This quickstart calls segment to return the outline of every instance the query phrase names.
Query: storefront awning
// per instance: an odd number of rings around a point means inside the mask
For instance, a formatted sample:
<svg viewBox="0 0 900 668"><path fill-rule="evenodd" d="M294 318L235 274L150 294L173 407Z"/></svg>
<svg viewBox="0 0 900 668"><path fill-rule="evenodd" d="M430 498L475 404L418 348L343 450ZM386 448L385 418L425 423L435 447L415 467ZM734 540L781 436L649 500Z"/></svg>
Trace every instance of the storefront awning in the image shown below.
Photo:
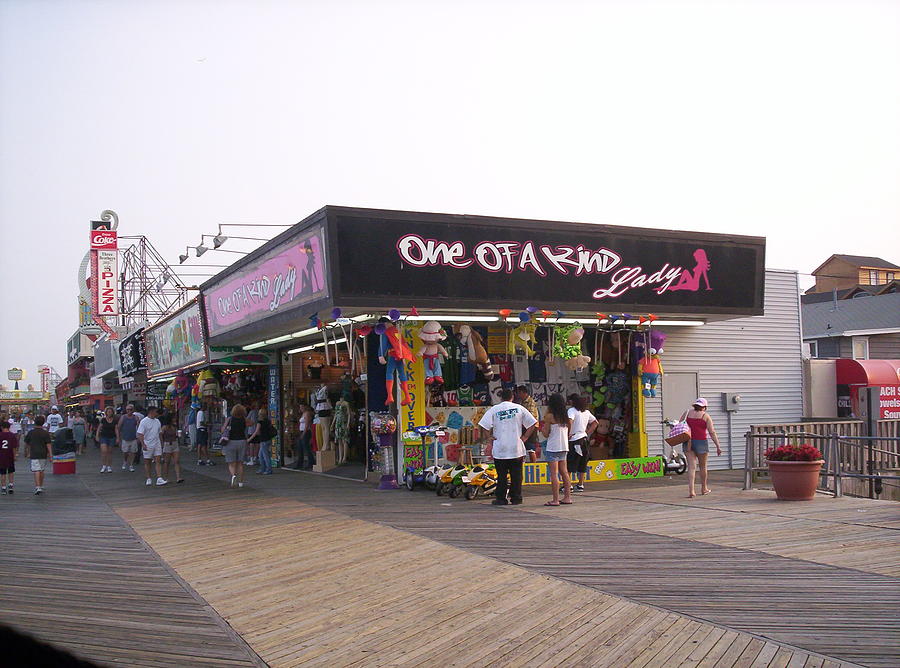
<svg viewBox="0 0 900 668"><path fill-rule="evenodd" d="M765 238L563 222L327 206L241 259L201 286L210 344L218 346L240 346L271 339L279 343L310 326L310 317L339 306L346 317L387 309L431 309L470 315L510 309L515 313L527 307L571 314L660 314L708 319L763 315Z"/></svg>
<svg viewBox="0 0 900 668"><path fill-rule="evenodd" d="M897 385L900 381L900 360L867 360L837 359L836 364L836 381L839 385L862 386L872 386Z"/></svg>

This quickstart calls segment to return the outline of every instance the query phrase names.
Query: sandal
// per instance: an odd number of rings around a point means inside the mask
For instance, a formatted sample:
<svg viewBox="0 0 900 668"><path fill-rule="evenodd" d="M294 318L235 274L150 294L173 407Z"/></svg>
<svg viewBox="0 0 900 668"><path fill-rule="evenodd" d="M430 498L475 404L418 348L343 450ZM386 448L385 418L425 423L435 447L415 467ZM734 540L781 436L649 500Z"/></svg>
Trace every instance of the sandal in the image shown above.
<svg viewBox="0 0 900 668"><path fill-rule="evenodd" d="M571 501L560 501L560 505L571 505L574 503Z"/></svg>
<svg viewBox="0 0 900 668"><path fill-rule="evenodd" d="M549 507L556 507L560 505L560 503L555 503L551 501L549 501L542 505Z"/></svg>

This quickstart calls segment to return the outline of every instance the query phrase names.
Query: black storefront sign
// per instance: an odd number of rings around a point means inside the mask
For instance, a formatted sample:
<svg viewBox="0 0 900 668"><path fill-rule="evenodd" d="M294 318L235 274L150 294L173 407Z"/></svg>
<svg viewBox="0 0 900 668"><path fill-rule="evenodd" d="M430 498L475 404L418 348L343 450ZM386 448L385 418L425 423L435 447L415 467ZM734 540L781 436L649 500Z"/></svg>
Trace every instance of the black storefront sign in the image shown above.
<svg viewBox="0 0 900 668"><path fill-rule="evenodd" d="M337 306L422 306L436 308L537 308L606 312L628 311L757 315L763 312L765 239L759 238L555 222L328 208L329 226L335 239L337 274L333 279Z"/></svg>
<svg viewBox="0 0 900 668"><path fill-rule="evenodd" d="M124 339L121 343L119 349L120 363L123 377L129 377L133 376L139 371L147 369L144 342L144 332L143 328Z"/></svg>

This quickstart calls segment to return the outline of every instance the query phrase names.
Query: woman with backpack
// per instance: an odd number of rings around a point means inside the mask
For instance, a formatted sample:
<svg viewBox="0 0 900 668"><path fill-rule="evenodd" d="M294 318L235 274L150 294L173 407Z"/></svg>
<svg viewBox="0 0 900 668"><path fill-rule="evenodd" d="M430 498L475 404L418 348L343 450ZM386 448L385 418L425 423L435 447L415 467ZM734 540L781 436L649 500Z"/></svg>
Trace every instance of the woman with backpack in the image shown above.
<svg viewBox="0 0 900 668"><path fill-rule="evenodd" d="M245 407L240 404L234 404L229 417L223 427L221 440L223 444L222 451L231 474L230 486L243 487L244 462L246 457L246 440L247 426L246 417L247 413Z"/></svg>
<svg viewBox="0 0 900 668"><path fill-rule="evenodd" d="M249 440L250 443L258 446L258 467L257 474L268 475L272 475L271 449L271 440L275 434L275 429L268 417L268 412L266 408L260 408L257 413L257 420L255 426Z"/></svg>

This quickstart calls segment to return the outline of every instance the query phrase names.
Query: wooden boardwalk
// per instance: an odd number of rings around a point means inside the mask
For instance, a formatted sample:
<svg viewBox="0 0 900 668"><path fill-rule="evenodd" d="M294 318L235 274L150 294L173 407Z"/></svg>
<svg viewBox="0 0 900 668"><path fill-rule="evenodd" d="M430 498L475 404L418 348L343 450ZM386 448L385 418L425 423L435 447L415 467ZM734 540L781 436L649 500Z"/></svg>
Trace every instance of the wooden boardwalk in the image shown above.
<svg viewBox="0 0 900 668"><path fill-rule="evenodd" d="M263 664L203 601L197 598L141 541L127 525L74 476L47 476L46 494L35 498L26 482L31 475L19 473L17 494L0 497L0 622L102 665L153 666L257 666Z"/></svg>
<svg viewBox="0 0 900 668"><path fill-rule="evenodd" d="M228 489L220 466L187 473L184 486L144 487L138 474L99 475L85 466L79 477L96 495L97 508L67 517L67 524L93 526L95 516L115 510L215 612L181 588L220 631L223 618L252 648L244 657L274 666L488 665L509 666L777 666L900 665L899 587L896 577L896 506L848 499L835 504L775 504L763 493L744 494L718 483L714 494L691 506L682 496L683 489L670 483L595 486L571 508L542 508L547 489L530 489L524 507L506 508L443 498L421 491L375 492L371 485L282 470L269 477L248 476L247 489ZM841 539L851 548L863 536L878 544L865 550L868 568L858 568L836 548ZM140 599L130 635L118 631L113 644L147 648L142 630ZM61 593L53 600L55 614L78 614L82 600ZM67 533L73 560L92 544L81 530ZM204 659L180 665L228 665L227 660ZM777 541L761 531L769 522L780 527ZM92 657L112 658L97 640ZM134 599L120 582L123 609ZM818 534L820 552L802 546ZM195 638L192 647L201 653L210 645ZM139 595L151 595L152 586L137 587ZM164 642L176 647L178 638L166 635ZM46 505L49 496L26 500ZM833 530L851 532L835 539Z"/></svg>
<svg viewBox="0 0 900 668"><path fill-rule="evenodd" d="M746 666L757 665L838 666L843 664L799 649L541 575L434 541L295 501L248 490L232 493L219 487L192 493L189 499L168 498L151 506L123 499L118 511L246 640L271 666L560 666Z"/></svg>

